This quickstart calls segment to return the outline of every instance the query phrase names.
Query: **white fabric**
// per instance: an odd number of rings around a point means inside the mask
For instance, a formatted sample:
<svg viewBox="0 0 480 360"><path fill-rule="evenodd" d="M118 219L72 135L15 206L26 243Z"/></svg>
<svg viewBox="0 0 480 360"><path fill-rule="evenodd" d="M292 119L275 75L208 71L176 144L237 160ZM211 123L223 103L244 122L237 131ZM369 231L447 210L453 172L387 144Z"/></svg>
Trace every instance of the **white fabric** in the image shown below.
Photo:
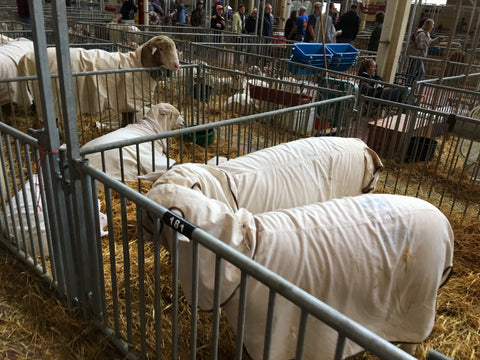
<svg viewBox="0 0 480 360"><path fill-rule="evenodd" d="M176 184L167 183L163 184L155 184L147 194L149 198L176 213L195 224L199 224L205 230L225 243L248 257L252 257L255 244L255 227L252 214L244 209L234 212L223 202L208 198L199 191ZM199 307L204 310L210 310L213 306L213 300L215 261L215 254L200 246L199 251L200 270L199 293ZM178 246L179 260L179 278L187 301L191 303L192 248L190 241L180 241ZM228 300L238 286L241 274L239 269L227 262L223 262L222 273L223 274L221 299L222 303ZM161 237L167 241L167 245L171 250L174 237L170 228L163 226L161 230Z"/></svg>
<svg viewBox="0 0 480 360"><path fill-rule="evenodd" d="M113 23L108 23L106 26L108 32L108 36L110 41L118 44L129 43L133 43L137 44L141 43L142 37L131 34L125 32L140 32L139 28L133 25Z"/></svg>
<svg viewBox="0 0 480 360"><path fill-rule="evenodd" d="M121 73L93 76L74 76L73 84L77 115L85 113L98 113L108 109L113 109L119 112L132 112L143 108L144 104L150 102L157 83L151 78L147 72L136 72L132 73ZM124 69L142 67L141 60L141 48L127 53L109 52L99 49L70 48L70 53L72 73L92 71ZM18 70L22 76L36 75L35 57L32 51L24 56ZM59 94L58 79L52 79L53 99L57 118L61 118L61 106ZM56 48L47 48L50 74L58 74ZM29 85L35 99L40 99L37 81ZM37 105L37 110L41 119L41 109Z"/></svg>
<svg viewBox="0 0 480 360"><path fill-rule="evenodd" d="M373 191L383 165L378 155L365 144L362 140L354 138L328 137L311 137L282 144L261 150L230 160L219 165L218 168L224 170L233 178L236 189L232 187L240 208L245 208L254 214L262 213L268 211L299 206L318 201L324 201L334 198L356 195Z"/></svg>
<svg viewBox="0 0 480 360"><path fill-rule="evenodd" d="M233 212L243 207L253 214L304 205L314 202L355 195L373 191L382 166L380 158L361 139L332 137L312 137L278 145L224 162L215 167L208 165L187 163L175 166L156 180L154 186L166 183L174 183L191 188L196 188L208 197L225 202Z"/></svg>
<svg viewBox="0 0 480 360"><path fill-rule="evenodd" d="M286 279L387 340L392 341L420 343L430 334L434 321L437 290L445 279L453 260L453 232L447 219L440 211L426 201L411 197L371 194L342 198L295 208L253 215L243 208L234 213L223 202L207 198L198 191L174 184L162 184L151 189L147 196L179 214L230 246ZM249 354L256 360L262 357L268 298L268 288L249 278L244 343ZM277 296L271 351L271 359L290 359L294 357L301 310ZM315 319L309 318L304 358L333 358L337 333ZM212 309L213 303L214 255L200 246L199 307L204 310ZM230 324L235 330L238 311L238 292L231 297L231 292L239 285L240 272L232 266L224 263L221 299ZM181 241L179 245L179 276L187 301L191 301L191 242ZM356 345L348 341L344 356L350 356L362 350Z"/></svg>
<svg viewBox="0 0 480 360"><path fill-rule="evenodd" d="M19 76L18 69L18 64L22 56L27 53L33 51L33 42L25 38L12 39L6 38L11 40L0 46L0 78L5 79L17 77ZM13 82L4 82L0 83L0 105L4 105L12 102L21 105L30 105L32 101L31 97L26 89L26 82L11 81Z"/></svg>
<svg viewBox="0 0 480 360"><path fill-rule="evenodd" d="M105 144L115 141L128 140L144 136L158 134L184 125L184 121L177 109L172 105L165 103L161 103L152 106L151 108L140 122L119 129L92 140L84 145L83 148ZM167 159L171 167L176 162L172 159L168 160L164 153L166 149L165 139L155 140L153 148L151 142L146 142L138 144L139 150L139 159L137 159L136 145L124 146L123 150L124 181L136 181L139 175L148 173L157 170L167 169ZM104 151L105 163L105 172L116 179L122 180L120 157L118 149ZM101 153L93 153L86 156L92 166L102 170L102 157ZM137 163L140 171L138 174ZM155 159L153 162L153 155Z"/></svg>
<svg viewBox="0 0 480 360"><path fill-rule="evenodd" d="M255 215L257 233L255 253L253 259L387 340L420 343L431 333L434 321L437 290L445 280L452 266L453 256L453 233L447 218L434 206L420 199L396 195L367 194L355 197L349 197L287 210ZM251 278L248 283L247 313L244 342L249 353L254 359L261 359L268 300L268 289ZM280 298L276 304L271 359L292 359L295 355L296 338L300 316L299 309ZM337 334L318 321L310 317L304 358L333 358ZM235 329L238 307L238 299L235 295L224 307L231 326ZM348 357L362 350L356 345L348 341L344 355Z"/></svg>
<svg viewBox="0 0 480 360"><path fill-rule="evenodd" d="M24 190L19 190L18 197L14 196L10 199L9 204L6 208L6 215L9 228L13 236L20 240L20 249L32 256L32 244L36 255L40 256L40 248L42 249L45 256L49 256L49 252L45 222L44 213L41 200L41 185L37 174L34 174L33 180L36 203L33 203L30 181L26 182ZM99 228L100 236L108 235L108 231L103 230L107 225L107 216L99 211ZM37 214L39 222L38 227L38 233L34 215ZM32 237L30 237L29 226L29 222L31 227ZM100 201L98 198L98 208L100 208ZM22 241L25 239L26 244Z"/></svg>

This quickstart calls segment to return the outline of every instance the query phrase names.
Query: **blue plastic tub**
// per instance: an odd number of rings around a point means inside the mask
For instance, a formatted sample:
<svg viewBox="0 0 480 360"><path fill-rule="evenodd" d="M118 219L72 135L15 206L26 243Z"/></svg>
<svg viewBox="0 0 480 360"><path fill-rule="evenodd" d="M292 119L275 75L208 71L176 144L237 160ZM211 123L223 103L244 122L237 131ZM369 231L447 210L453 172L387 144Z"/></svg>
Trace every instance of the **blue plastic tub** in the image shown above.
<svg viewBox="0 0 480 360"><path fill-rule="evenodd" d="M360 52L359 50L358 50L350 44L348 43L333 43L331 44L326 44L325 47L332 52L333 56L331 57L334 59L341 59L341 61L347 62L350 60L356 60Z"/></svg>
<svg viewBox="0 0 480 360"><path fill-rule="evenodd" d="M297 62L308 64L322 65L325 64L325 57L328 63L334 54L325 45L325 56L324 53L324 47L322 43L296 43L293 48L293 54L291 60Z"/></svg>
<svg viewBox="0 0 480 360"><path fill-rule="evenodd" d="M296 75L304 75L315 74L321 71L324 66L319 66L315 68L307 67L301 65L303 64L296 62L294 62L290 60L288 66L288 71L293 74Z"/></svg>

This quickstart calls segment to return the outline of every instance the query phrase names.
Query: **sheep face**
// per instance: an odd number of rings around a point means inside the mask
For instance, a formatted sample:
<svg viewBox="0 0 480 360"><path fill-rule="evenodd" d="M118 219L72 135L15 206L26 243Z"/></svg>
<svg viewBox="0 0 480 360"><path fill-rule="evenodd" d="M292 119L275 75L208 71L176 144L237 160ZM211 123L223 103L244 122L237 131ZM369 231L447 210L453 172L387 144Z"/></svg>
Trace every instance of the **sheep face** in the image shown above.
<svg viewBox="0 0 480 360"><path fill-rule="evenodd" d="M180 65L175 44L168 36L160 35L151 39L141 47L141 62L143 67L158 67L160 66L168 70L175 71L179 70ZM153 71L150 75L155 79L158 77Z"/></svg>
<svg viewBox="0 0 480 360"><path fill-rule="evenodd" d="M160 104L153 105L150 110L146 113L145 117L150 119L153 124L157 127L158 133L170 130L175 128L179 128L184 126L184 120L177 109L173 105L166 103L158 103Z"/></svg>

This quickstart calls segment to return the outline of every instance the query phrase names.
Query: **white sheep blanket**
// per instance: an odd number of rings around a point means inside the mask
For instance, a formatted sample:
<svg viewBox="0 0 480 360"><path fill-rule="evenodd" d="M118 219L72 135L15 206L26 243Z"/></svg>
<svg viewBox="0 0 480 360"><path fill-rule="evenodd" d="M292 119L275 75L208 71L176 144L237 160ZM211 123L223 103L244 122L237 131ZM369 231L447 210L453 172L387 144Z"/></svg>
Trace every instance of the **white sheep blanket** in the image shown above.
<svg viewBox="0 0 480 360"><path fill-rule="evenodd" d="M118 44L122 44L129 41L132 43L140 44L142 37L125 33L128 32L140 32L139 28L133 25L113 23L107 23L106 26L108 33L108 37L110 41Z"/></svg>
<svg viewBox="0 0 480 360"><path fill-rule="evenodd" d="M99 113L108 109L112 109L118 112L133 112L142 109L145 103L150 103L157 83L147 72L132 72L104 75L74 76L73 84L77 115L85 113ZM70 48L70 53L72 73L92 71L126 69L143 67L141 61L141 47L133 52L124 53L116 52L109 52L99 49ZM23 76L36 75L36 69L34 53L28 53L22 59L19 66L19 73ZM58 74L56 48L47 48L50 74ZM59 95L59 87L55 85L58 79L52 79L53 99L57 118L61 118L61 107ZM35 99L40 99L39 89L36 80L34 83L30 82L29 87ZM37 100L37 104L41 103Z"/></svg>
<svg viewBox="0 0 480 360"><path fill-rule="evenodd" d="M324 201L334 198L357 195L373 191L383 165L377 154L360 139L335 137L312 137L281 144L232 159L217 166L194 164L183 164L175 166L157 180L155 184L168 183L176 183L190 188L197 187L208 197L223 201L233 212L243 207L254 214L262 213L268 211L299 206L318 201Z"/></svg>
<svg viewBox="0 0 480 360"><path fill-rule="evenodd" d="M18 69L18 64L23 55L33 51L33 42L25 38L20 38L16 39L12 39L0 46L0 79L14 78L19 76ZM33 102L30 95L26 90L26 82L13 81L11 82L4 82L0 83L0 105L4 105L10 103L15 103L21 105L29 105Z"/></svg>
<svg viewBox="0 0 480 360"><path fill-rule="evenodd" d="M137 123L128 125L125 127L106 134L85 144L82 148L107 144L116 141L128 140L162 133L177 127L183 126L183 119L179 114L178 110L171 105L167 104L156 104L146 113L142 120ZM165 156L166 148L166 142L164 138L153 142L145 142L138 144L139 154L137 158L137 149L136 145L126 146L122 148L123 163L123 181L136 181L139 175L148 173L153 171L164 170L175 164L175 160L169 159ZM102 154L99 152L86 155L89 160L91 165L105 172L115 179L122 180L122 171L120 159L120 154L118 149L112 149L104 152L105 168L103 170L102 161Z"/></svg>
<svg viewBox="0 0 480 360"><path fill-rule="evenodd" d="M453 233L447 218L432 205L420 199L395 195L382 195L370 194L331 200L300 207L254 215L243 208L234 213L224 203L206 197L198 191L174 184L165 184L152 187L147 196L178 213L225 243L286 279L387 340L392 341L420 343L429 335L433 326L437 290L446 279L453 262ZM256 360L262 357L268 298L268 288L249 278L244 343L250 356ZM271 359L294 359L301 309L277 296L274 319L271 349ZM311 317L308 324L304 358L333 358L338 333ZM241 274L239 269L225 262L222 269L221 301L231 326L235 329L238 312L238 287ZM200 245L199 307L208 311L213 305L215 255ZM180 279L187 300L191 301L191 242L181 240L178 248ZM347 341L344 356L348 357L362 350L352 342Z"/></svg>
<svg viewBox="0 0 480 360"><path fill-rule="evenodd" d="M34 186L35 202L33 201L30 181L26 182L24 190L19 190L18 196L12 196L5 209L8 225L12 235L16 237L20 241L19 248L31 256L33 256L33 248L37 256L41 255L40 248L45 256L49 256L49 249L47 237L47 230L45 222L45 216L41 200L41 185L37 174L34 174L32 181ZM99 211L99 230L100 236L108 235L108 231L103 230L107 225L107 216ZM36 214L39 222L37 228L35 219ZM30 238L29 223L31 227L31 236ZM98 200L98 208L100 208L100 200Z"/></svg>

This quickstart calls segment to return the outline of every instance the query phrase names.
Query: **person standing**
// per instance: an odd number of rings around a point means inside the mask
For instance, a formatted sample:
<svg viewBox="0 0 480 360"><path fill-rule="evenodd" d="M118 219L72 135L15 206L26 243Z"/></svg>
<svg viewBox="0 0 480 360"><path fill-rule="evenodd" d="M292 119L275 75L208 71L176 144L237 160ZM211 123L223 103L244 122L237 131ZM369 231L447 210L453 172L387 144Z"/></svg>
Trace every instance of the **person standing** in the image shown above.
<svg viewBox="0 0 480 360"><path fill-rule="evenodd" d="M326 17L326 22L325 29L326 27L325 43L336 43L337 36L341 35L342 31L343 30L337 30L335 26L338 23L339 17L338 13L333 13Z"/></svg>
<svg viewBox="0 0 480 360"><path fill-rule="evenodd" d="M341 15L339 21L337 28L338 30L342 30L341 36L337 36L337 43L350 43L355 40L359 30L360 24L360 18L357 12L357 5L351 5L350 10Z"/></svg>
<svg viewBox="0 0 480 360"><path fill-rule="evenodd" d="M284 37L288 40L294 40L294 39L290 37L291 31L295 23L297 16L297 10L292 10L290 14L290 16L286 21L284 32Z"/></svg>
<svg viewBox="0 0 480 360"><path fill-rule="evenodd" d="M308 21L308 17L305 14L306 9L302 6L299 10L299 15L296 20L294 27L293 26L291 35L294 35L294 40L297 41L303 41L303 37L304 37Z"/></svg>
<svg viewBox="0 0 480 360"><path fill-rule="evenodd" d="M382 11L376 13L375 18L375 23L376 25L371 34L368 45L367 49L370 51L375 51L375 53L378 49L383 24L384 20L384 12L380 12Z"/></svg>
<svg viewBox="0 0 480 360"><path fill-rule="evenodd" d="M321 14L322 7L322 3L317 1L314 5L314 11L308 16L307 27L305 34L304 41L307 42L314 42L317 34L314 31L316 22L317 22ZM316 42L320 42L322 41L318 41Z"/></svg>
<svg viewBox="0 0 480 360"><path fill-rule="evenodd" d="M117 22L123 24L132 24L132 26L135 22L135 17L137 10L137 8L133 1L134 0L123 0L123 2L118 15L111 21L115 23Z"/></svg>
<svg viewBox="0 0 480 360"><path fill-rule="evenodd" d="M232 32L236 34L239 34L246 33L245 26L245 7L243 4L239 4L238 12L234 13L232 23Z"/></svg>
<svg viewBox="0 0 480 360"><path fill-rule="evenodd" d="M201 0L196 2L196 8L192 11L191 15L191 19L190 21L192 26L196 27L200 27L202 26L203 12L203 1Z"/></svg>
<svg viewBox="0 0 480 360"><path fill-rule="evenodd" d="M426 58L428 54L428 48L437 44L445 40L446 37L440 36L434 39L430 38L430 34L434 28L434 19L427 19L419 30L415 33L413 41L410 39L407 51L407 55L419 57L415 59L410 59L408 74L407 84L411 86L413 80L420 81L422 80L425 74L424 62L422 58Z"/></svg>
<svg viewBox="0 0 480 360"><path fill-rule="evenodd" d="M210 26L212 29L219 30L223 31L225 28L225 19L223 15L222 16L223 10L223 6L221 5L217 5L216 8L216 14L212 16L211 21L211 26Z"/></svg>
<svg viewBox="0 0 480 360"><path fill-rule="evenodd" d="M176 14L176 18L175 25L185 25L186 21L185 5L183 4L182 0L176 0L175 5Z"/></svg>
<svg viewBox="0 0 480 360"><path fill-rule="evenodd" d="M248 34L255 34L256 23L257 21L257 15L258 11L255 7L247 18L246 23L246 30Z"/></svg>
<svg viewBox="0 0 480 360"><path fill-rule="evenodd" d="M267 37L273 37L273 23L274 19L272 13L272 5L268 3L267 3L264 10L263 28L262 32L262 36Z"/></svg>

